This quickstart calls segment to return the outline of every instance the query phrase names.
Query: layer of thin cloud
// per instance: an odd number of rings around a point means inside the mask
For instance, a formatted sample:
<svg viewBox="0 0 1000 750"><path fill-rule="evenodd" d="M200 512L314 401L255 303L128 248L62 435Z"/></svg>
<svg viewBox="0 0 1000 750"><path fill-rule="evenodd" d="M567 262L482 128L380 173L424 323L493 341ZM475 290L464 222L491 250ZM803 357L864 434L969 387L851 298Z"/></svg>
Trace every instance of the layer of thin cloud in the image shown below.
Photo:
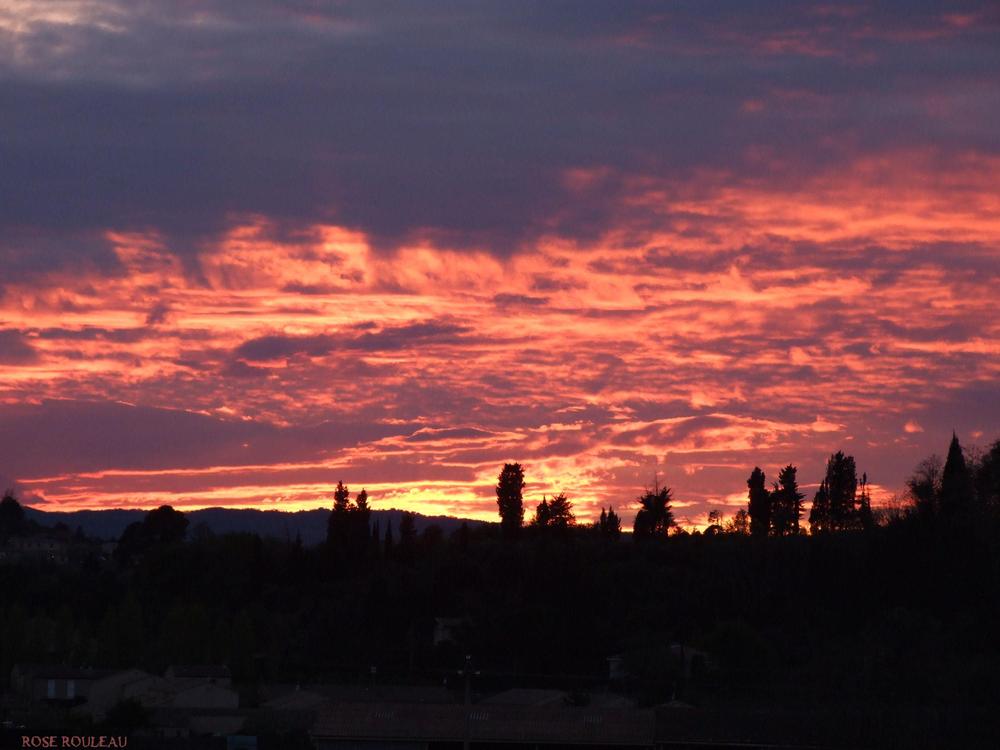
<svg viewBox="0 0 1000 750"><path fill-rule="evenodd" d="M325 503L338 479L369 490L377 504L484 517L494 516L492 485L504 460L527 465L529 502L565 490L586 518L611 503L627 518L641 487L660 480L673 487L682 519L699 524L709 508L735 506L750 468L798 463L804 484L816 483L830 451L852 452L883 495L897 491L907 470L951 432L995 438L1000 320L995 300L1000 236L999 154L996 138L999 18L989 4L802 7L766 14L737 3L715 7L574 5L573 11L502 4L410 6L252 2L181 4L19 0L0 11L0 73L10 114L0 148L0 470L51 507L258 505L297 508Z"/></svg>

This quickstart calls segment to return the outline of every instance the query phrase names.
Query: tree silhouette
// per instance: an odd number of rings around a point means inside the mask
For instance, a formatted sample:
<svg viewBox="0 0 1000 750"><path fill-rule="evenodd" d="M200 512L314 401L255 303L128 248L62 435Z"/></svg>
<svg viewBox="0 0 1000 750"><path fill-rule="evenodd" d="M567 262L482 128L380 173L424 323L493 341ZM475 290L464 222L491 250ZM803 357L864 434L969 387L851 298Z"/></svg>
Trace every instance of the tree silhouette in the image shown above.
<svg viewBox="0 0 1000 750"><path fill-rule="evenodd" d="M831 457L827 471L827 481L830 498L830 510L831 524L834 530L841 531L856 528L858 522L857 515L857 489L858 483L854 458L839 451Z"/></svg>
<svg viewBox="0 0 1000 750"><path fill-rule="evenodd" d="M167 544L183 541L189 521L182 512L177 511L168 505L163 505L147 514L142 523L145 534L153 543Z"/></svg>
<svg viewBox="0 0 1000 750"><path fill-rule="evenodd" d="M572 504L564 494L561 493L552 498L548 505L548 525L556 529L565 530L567 527L575 525L576 521L572 508Z"/></svg>
<svg viewBox="0 0 1000 750"><path fill-rule="evenodd" d="M771 522L771 503L770 494L766 487L765 474L759 467L755 467L747 481L749 501L748 510L750 517L750 523L751 535L757 537L764 537L768 535Z"/></svg>
<svg viewBox="0 0 1000 750"><path fill-rule="evenodd" d="M860 528L861 524L858 511L857 498L858 482L854 458L839 451L829 458L824 479L815 497L810 515L810 526L813 531L842 531Z"/></svg>
<svg viewBox="0 0 1000 750"><path fill-rule="evenodd" d="M720 511L715 508L707 513L707 526L704 533L707 535L716 535L723 532L722 521L722 517Z"/></svg>
<svg viewBox="0 0 1000 750"><path fill-rule="evenodd" d="M346 512L350 507L349 491L342 481L338 481L334 494L333 510L335 511Z"/></svg>
<svg viewBox="0 0 1000 750"><path fill-rule="evenodd" d="M525 484L523 467L518 463L506 463L500 473L496 490L498 508L501 521L501 530L508 538L516 535L523 524L523 504L522 495Z"/></svg>
<svg viewBox="0 0 1000 750"><path fill-rule="evenodd" d="M351 535L349 514L351 509L349 491L342 481L338 481L334 494L334 500L331 513L328 519L327 536L327 544L341 556L346 558L348 542Z"/></svg>
<svg viewBox="0 0 1000 750"><path fill-rule="evenodd" d="M730 520L726 522L724 530L728 534L746 535L750 535L750 519L748 511L744 508L740 508Z"/></svg>
<svg viewBox="0 0 1000 750"><path fill-rule="evenodd" d="M606 512L602 507L600 518L595 525L601 537L610 540L616 540L620 537L621 531L621 520L610 505Z"/></svg>
<svg viewBox="0 0 1000 750"><path fill-rule="evenodd" d="M350 560L357 561L368 556L370 549L371 531L369 527L371 511L368 502L368 492L363 489L357 494L354 504L350 502L349 488L340 480L334 492L334 501L328 521L327 534L327 544L341 563Z"/></svg>
<svg viewBox="0 0 1000 750"><path fill-rule="evenodd" d="M827 480L824 479L815 493L809 517L810 532L815 534L831 530L830 507L829 490Z"/></svg>
<svg viewBox="0 0 1000 750"><path fill-rule="evenodd" d="M357 510L362 513L366 514L370 511L368 504L368 492L363 488L358 494L355 502Z"/></svg>
<svg viewBox="0 0 1000 750"><path fill-rule="evenodd" d="M143 521L130 524L124 531L115 550L116 557L122 562L127 562L155 546L169 545L181 542L185 537L188 521L182 512L177 511L167 504L145 514Z"/></svg>
<svg viewBox="0 0 1000 750"><path fill-rule="evenodd" d="M773 533L778 536L794 535L798 534L804 496L799 490L797 482L797 468L790 464L779 471L778 480L774 484L771 496L772 517L771 522Z"/></svg>
<svg viewBox="0 0 1000 750"><path fill-rule="evenodd" d="M859 524L863 530L869 531L875 527L875 521L871 506L871 501L868 489L868 484L867 473L863 473L859 487L858 502L858 507L857 509Z"/></svg>
<svg viewBox="0 0 1000 750"><path fill-rule="evenodd" d="M11 491L7 491L0 502L0 538L4 538L21 533L26 525L24 509L16 499Z"/></svg>
<svg viewBox="0 0 1000 750"><path fill-rule="evenodd" d="M953 433L941 478L939 505L942 515L952 517L965 514L971 508L973 496L973 486L972 477L965 460L957 435Z"/></svg>
<svg viewBox="0 0 1000 750"><path fill-rule="evenodd" d="M370 538L370 518L371 512L368 502L368 492L363 488L356 496L354 507L350 508L348 512L350 536L348 544L351 557L357 559L369 556Z"/></svg>
<svg viewBox="0 0 1000 750"><path fill-rule="evenodd" d="M974 477L975 493L979 511L1000 510L1000 440L993 443L988 452L984 455L973 473Z"/></svg>
<svg viewBox="0 0 1000 750"><path fill-rule="evenodd" d="M638 500L640 507L636 515L633 530L633 535L635 540L645 539L666 536L670 529L675 523L670 505L672 498L671 490L667 487L659 488L657 484L652 490L647 490Z"/></svg>
<svg viewBox="0 0 1000 750"><path fill-rule="evenodd" d="M922 460L916 467L907 481L908 495L918 513L927 518L935 517L938 510L938 499L940 495L942 466L941 460L938 455L933 455Z"/></svg>
<svg viewBox="0 0 1000 750"><path fill-rule="evenodd" d="M535 513L531 523L532 526L543 527L548 525L550 517L549 506L546 498L544 495L542 500L536 507Z"/></svg>

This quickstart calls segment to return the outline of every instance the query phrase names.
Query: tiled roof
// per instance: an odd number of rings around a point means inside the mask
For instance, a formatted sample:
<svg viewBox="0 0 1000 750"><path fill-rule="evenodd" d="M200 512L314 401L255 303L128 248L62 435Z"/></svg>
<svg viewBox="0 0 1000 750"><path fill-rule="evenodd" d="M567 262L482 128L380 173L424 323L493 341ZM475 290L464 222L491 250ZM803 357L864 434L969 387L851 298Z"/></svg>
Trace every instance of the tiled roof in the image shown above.
<svg viewBox="0 0 1000 750"><path fill-rule="evenodd" d="M229 678L231 675L229 668L224 665L172 665L167 668L167 673L171 676L179 678L199 678L222 679Z"/></svg>
<svg viewBox="0 0 1000 750"><path fill-rule="evenodd" d="M86 680L97 680L113 674L113 670L102 669L80 668L58 665L21 664L14 666L22 675L36 679L63 679Z"/></svg>

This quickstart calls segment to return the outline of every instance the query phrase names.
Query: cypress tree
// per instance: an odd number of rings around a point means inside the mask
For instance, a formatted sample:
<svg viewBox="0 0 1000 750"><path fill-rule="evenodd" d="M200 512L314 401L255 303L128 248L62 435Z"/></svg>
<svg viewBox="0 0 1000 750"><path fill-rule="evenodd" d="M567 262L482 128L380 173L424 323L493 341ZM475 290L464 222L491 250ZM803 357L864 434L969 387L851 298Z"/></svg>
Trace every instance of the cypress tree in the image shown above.
<svg viewBox="0 0 1000 750"><path fill-rule="evenodd" d="M957 435L953 432L952 438L942 474L939 505L943 516L955 516L963 514L969 510L972 504L973 488L972 476L966 463Z"/></svg>
<svg viewBox="0 0 1000 750"><path fill-rule="evenodd" d="M498 509L501 520L501 529L504 535L510 538L516 536L522 525L524 513L522 495L525 484L524 479L524 471L519 463L509 463L504 465L499 475L496 490Z"/></svg>
<svg viewBox="0 0 1000 750"><path fill-rule="evenodd" d="M749 498L748 507L750 522L751 535L757 537L767 536L771 525L771 497L766 487L765 474L759 467L755 467L747 481Z"/></svg>
<svg viewBox="0 0 1000 750"><path fill-rule="evenodd" d="M793 465L789 464L780 471L772 492L772 530L777 536L796 535L799 531L799 524L802 514L802 503L804 496L799 490L797 483L797 468Z"/></svg>
<svg viewBox="0 0 1000 750"><path fill-rule="evenodd" d="M809 517L810 533L818 533L830 530L830 506L828 485L825 478L821 483L814 497Z"/></svg>

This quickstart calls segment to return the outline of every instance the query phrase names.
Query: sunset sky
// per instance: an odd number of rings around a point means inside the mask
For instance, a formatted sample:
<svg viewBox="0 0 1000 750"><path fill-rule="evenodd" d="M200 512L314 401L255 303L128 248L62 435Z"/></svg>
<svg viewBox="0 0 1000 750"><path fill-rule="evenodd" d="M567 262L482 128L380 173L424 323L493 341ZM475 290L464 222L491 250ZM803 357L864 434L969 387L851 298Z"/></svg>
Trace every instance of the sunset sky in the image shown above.
<svg viewBox="0 0 1000 750"><path fill-rule="evenodd" d="M529 510L545 495L564 490L584 520L613 504L630 526L636 496L655 480L672 487L679 519L697 525L713 507L728 515L746 502L746 478L756 464L772 479L792 461L810 500L829 453L843 448L868 472L878 501L901 491L907 474L924 455L945 452L953 428L967 446L1000 438L1000 6L995 2L802 3L692 2L320 2L313 0L7 0L0 7L0 481L44 509L237 506L293 510L328 505L337 479L371 494L374 506L495 519L495 479L505 460L525 465Z"/></svg>

